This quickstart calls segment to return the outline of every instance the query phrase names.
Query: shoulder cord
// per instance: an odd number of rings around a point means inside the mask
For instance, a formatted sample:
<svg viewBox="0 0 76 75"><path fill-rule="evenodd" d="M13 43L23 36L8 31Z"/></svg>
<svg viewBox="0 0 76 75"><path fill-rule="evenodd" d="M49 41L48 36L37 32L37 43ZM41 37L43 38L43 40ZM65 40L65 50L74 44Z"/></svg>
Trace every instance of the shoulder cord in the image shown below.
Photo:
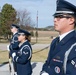
<svg viewBox="0 0 76 75"><path fill-rule="evenodd" d="M18 40L14 40L15 37L17 37L17 35L15 35L12 40L12 43L17 42L18 42Z"/></svg>
<svg viewBox="0 0 76 75"><path fill-rule="evenodd" d="M64 72L66 75L66 68L68 57L70 53L74 46L76 46L76 43L74 43L65 53L63 66Z"/></svg>
<svg viewBox="0 0 76 75"><path fill-rule="evenodd" d="M21 49L20 51L22 55L22 52L23 48L28 47L30 51L30 55L28 59L29 60L31 58L32 54L31 49L28 45L24 45Z"/></svg>

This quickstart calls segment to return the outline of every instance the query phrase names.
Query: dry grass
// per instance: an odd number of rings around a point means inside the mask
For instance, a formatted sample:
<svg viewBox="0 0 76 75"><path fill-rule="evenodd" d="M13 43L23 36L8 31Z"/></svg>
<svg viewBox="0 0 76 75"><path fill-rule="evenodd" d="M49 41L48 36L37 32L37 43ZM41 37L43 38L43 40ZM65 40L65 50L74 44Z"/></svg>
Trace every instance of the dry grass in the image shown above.
<svg viewBox="0 0 76 75"><path fill-rule="evenodd" d="M38 50L33 50L34 55L33 53L32 55L32 61L39 62L43 62L47 59L48 53L48 51L50 50L46 49L45 50L38 52ZM36 54L36 52L37 52L37 53Z"/></svg>
<svg viewBox="0 0 76 75"><path fill-rule="evenodd" d="M48 37L38 37L37 39L37 43L44 44L49 44L52 40L52 38ZM32 39L31 37L31 42L34 43L36 43L36 38L34 36Z"/></svg>
<svg viewBox="0 0 76 75"><path fill-rule="evenodd" d="M50 44L50 42L52 41L53 38L55 37L58 36L58 32L55 31L38 31L38 35L40 36L37 38L38 42L37 43L47 44L47 43ZM39 61L40 62L41 61L41 62L44 62L47 59L48 51L49 51L49 49L46 49L40 52L37 52L38 50L33 50L33 52L34 54L32 54L32 61L38 62ZM1 63L6 62L8 61L8 51L2 51L2 50L0 50L0 65ZM36 37L32 37L32 39L31 42L36 43ZM34 53L34 52L37 52L37 53ZM51 38L53 36L53 38ZM35 32L35 31L34 31Z"/></svg>
<svg viewBox="0 0 76 75"><path fill-rule="evenodd" d="M8 61L8 51L1 51L0 49L0 64Z"/></svg>
<svg viewBox="0 0 76 75"><path fill-rule="evenodd" d="M46 49L45 50L38 52L40 50L33 50L32 59L33 62L43 62L47 59L48 51L50 50ZM0 64L1 64L8 61L8 51L0 51Z"/></svg>
<svg viewBox="0 0 76 75"><path fill-rule="evenodd" d="M56 31L38 31L38 36L41 37L49 37L53 36L54 37L58 36L58 32ZM35 31L34 32L35 34Z"/></svg>
<svg viewBox="0 0 76 75"><path fill-rule="evenodd" d="M31 38L31 42L34 43L36 43L36 39L37 39L37 43L41 43L46 44L51 42L53 38L56 38L54 37L58 36L58 32L54 31L38 31L38 38L34 37ZM34 32L35 32L35 31L34 30Z"/></svg>

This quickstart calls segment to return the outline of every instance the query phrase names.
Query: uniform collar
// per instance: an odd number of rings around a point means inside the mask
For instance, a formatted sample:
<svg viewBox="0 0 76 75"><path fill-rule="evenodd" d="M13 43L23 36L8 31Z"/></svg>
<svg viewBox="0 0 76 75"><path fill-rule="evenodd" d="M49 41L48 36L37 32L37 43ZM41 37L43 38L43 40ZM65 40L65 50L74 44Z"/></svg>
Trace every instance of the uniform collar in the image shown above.
<svg viewBox="0 0 76 75"><path fill-rule="evenodd" d="M59 36L60 40L59 38L60 41L67 35L73 31L75 30L71 30L71 31L65 33L61 35L59 35Z"/></svg>
<svg viewBox="0 0 76 75"><path fill-rule="evenodd" d="M26 39L24 42L19 44L19 48L21 46L26 42L28 41Z"/></svg>
<svg viewBox="0 0 76 75"><path fill-rule="evenodd" d="M70 32L66 35L65 36L60 42L62 45L66 43L68 41L73 37L75 37L75 30L74 30Z"/></svg>
<svg viewBox="0 0 76 75"><path fill-rule="evenodd" d="M16 32L14 33L12 34L14 35L18 33Z"/></svg>

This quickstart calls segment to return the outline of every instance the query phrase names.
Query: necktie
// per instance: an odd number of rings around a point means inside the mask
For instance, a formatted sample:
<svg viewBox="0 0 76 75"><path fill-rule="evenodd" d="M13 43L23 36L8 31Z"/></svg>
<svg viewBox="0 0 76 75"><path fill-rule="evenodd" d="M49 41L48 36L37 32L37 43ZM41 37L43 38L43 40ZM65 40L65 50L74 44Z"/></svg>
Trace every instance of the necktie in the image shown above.
<svg viewBox="0 0 76 75"><path fill-rule="evenodd" d="M56 45L59 43L60 39L61 38L57 37Z"/></svg>
<svg viewBox="0 0 76 75"><path fill-rule="evenodd" d="M58 38L57 36L56 41L54 45L54 50L56 48L59 42L59 36Z"/></svg>

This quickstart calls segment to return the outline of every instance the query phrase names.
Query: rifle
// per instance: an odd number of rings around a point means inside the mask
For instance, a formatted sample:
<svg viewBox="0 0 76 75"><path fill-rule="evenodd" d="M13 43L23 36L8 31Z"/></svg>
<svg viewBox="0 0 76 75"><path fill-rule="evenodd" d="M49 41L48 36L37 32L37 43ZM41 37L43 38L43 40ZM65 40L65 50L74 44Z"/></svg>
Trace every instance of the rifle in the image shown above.
<svg viewBox="0 0 76 75"><path fill-rule="evenodd" d="M9 68L10 74L12 72L11 69L11 58L9 53Z"/></svg>
<svg viewBox="0 0 76 75"><path fill-rule="evenodd" d="M10 54L9 45L7 45L8 54L9 60L9 69L10 73L12 73L12 69L11 60Z"/></svg>

